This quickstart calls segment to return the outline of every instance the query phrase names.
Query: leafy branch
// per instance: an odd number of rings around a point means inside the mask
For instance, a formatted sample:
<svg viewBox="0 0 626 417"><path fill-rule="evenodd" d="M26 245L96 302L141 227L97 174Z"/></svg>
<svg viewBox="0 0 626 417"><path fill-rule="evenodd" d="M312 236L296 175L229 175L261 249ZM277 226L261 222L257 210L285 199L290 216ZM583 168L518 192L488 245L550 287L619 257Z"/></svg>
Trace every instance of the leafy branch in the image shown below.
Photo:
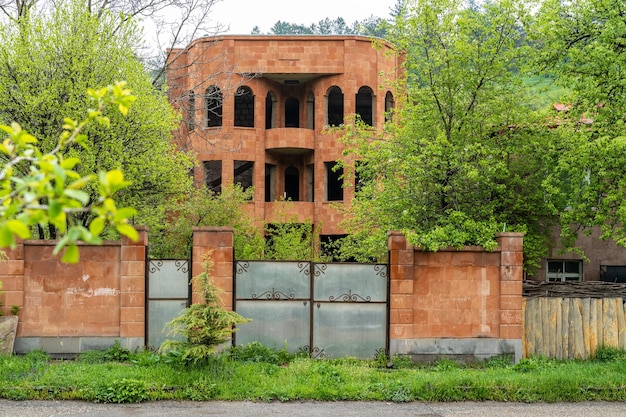
<svg viewBox="0 0 626 417"><path fill-rule="evenodd" d="M123 81L118 83L97 90L89 89L86 93L94 104L82 121L65 118L56 147L46 154L39 148L37 138L22 129L19 124L0 125L0 129L6 136L0 145L0 155L4 160L0 175L0 247L14 247L17 239L27 239L31 237L31 226L53 224L62 235L54 250L55 255L65 249L62 261L75 263L79 258L77 242L96 244L101 243L100 235L107 225L121 234L136 241L138 232L127 222L136 212L131 208L118 208L113 197L119 191L130 185L119 169L83 176L73 169L81 162L79 157L64 157L64 151L75 144L87 148L87 136L84 132L86 125L95 122L107 128L111 123L105 112L109 107L114 107L125 116L135 99ZM94 217L88 228L75 221L72 214L90 212ZM97 198L93 199L83 190L97 178L99 185Z"/></svg>

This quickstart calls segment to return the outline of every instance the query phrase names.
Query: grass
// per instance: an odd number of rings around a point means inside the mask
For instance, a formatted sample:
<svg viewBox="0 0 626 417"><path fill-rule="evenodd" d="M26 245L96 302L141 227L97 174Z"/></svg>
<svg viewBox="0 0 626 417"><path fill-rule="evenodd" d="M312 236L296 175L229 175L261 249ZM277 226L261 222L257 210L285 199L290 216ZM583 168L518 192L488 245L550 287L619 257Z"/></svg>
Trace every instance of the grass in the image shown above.
<svg viewBox="0 0 626 417"><path fill-rule="evenodd" d="M14 400L39 399L85 400L96 402L135 402L159 400L240 400L265 401L317 400L321 401L358 400L399 402L418 401L494 401L533 402L582 401L626 401L626 356L623 351L612 349L600 350L595 360L586 361L559 361L538 357L523 360L515 366L501 359L462 366L446 358L429 365L415 364L405 358L393 358L391 370L386 366L388 358L366 361L349 358L330 360L315 360L299 355L290 355L284 350L275 351L256 344L244 348L239 347L208 359L201 364L188 363L176 354L158 355L151 352L98 351L85 353L75 360L51 361L43 352L32 352L24 356L0 356L0 397Z"/></svg>

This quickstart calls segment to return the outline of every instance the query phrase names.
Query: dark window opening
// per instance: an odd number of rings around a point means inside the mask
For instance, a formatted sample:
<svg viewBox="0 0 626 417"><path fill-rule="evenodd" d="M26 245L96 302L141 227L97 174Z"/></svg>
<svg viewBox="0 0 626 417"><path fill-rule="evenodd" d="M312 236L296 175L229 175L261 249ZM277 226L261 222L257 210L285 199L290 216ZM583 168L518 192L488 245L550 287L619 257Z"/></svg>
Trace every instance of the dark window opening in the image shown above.
<svg viewBox="0 0 626 417"><path fill-rule="evenodd" d="M311 259L313 252L313 225L309 223L297 223L270 223L265 225L265 258L277 260L302 260Z"/></svg>
<svg viewBox="0 0 626 417"><path fill-rule="evenodd" d="M222 178L222 160L218 161L203 161L204 169L204 178L206 186L212 191L216 194L221 194Z"/></svg>
<svg viewBox="0 0 626 417"><path fill-rule="evenodd" d="M369 126L373 126L373 95L372 90L368 87L361 87L358 91L356 98L356 113L360 118L363 122Z"/></svg>
<svg viewBox="0 0 626 417"><path fill-rule="evenodd" d="M285 190L285 199L293 201L299 201L299 180L300 182L299 170L295 167L291 166L286 168L284 176Z"/></svg>
<svg viewBox="0 0 626 417"><path fill-rule="evenodd" d="M357 193L361 191L363 187L363 181L365 178L364 171L364 167L365 165L363 161L359 160L355 161L354 184L355 188L355 193Z"/></svg>
<svg viewBox="0 0 626 417"><path fill-rule="evenodd" d="M188 92L188 98L187 119L187 123L190 131L194 130L195 128L195 94L193 90L192 90Z"/></svg>
<svg viewBox="0 0 626 417"><path fill-rule="evenodd" d="M254 97L252 91L249 87L243 86L238 89L235 95L234 118L234 126L241 127L254 127Z"/></svg>
<svg viewBox="0 0 626 417"><path fill-rule="evenodd" d="M223 99L221 91L217 86L210 86L206 91L205 104L206 102L206 113L207 127L218 127L222 126L222 113Z"/></svg>
<svg viewBox="0 0 626 417"><path fill-rule="evenodd" d="M285 105L285 128L299 128L299 101L295 98L291 97L286 100Z"/></svg>
<svg viewBox="0 0 626 417"><path fill-rule="evenodd" d="M307 201L309 202L313 202L314 200L314 164L310 164L306 166L307 182Z"/></svg>
<svg viewBox="0 0 626 417"><path fill-rule="evenodd" d="M619 283L626 283L626 266L610 266L602 265L600 268L600 281Z"/></svg>
<svg viewBox="0 0 626 417"><path fill-rule="evenodd" d="M329 89L327 97L327 124L330 126L338 126L344 124L344 100L342 90L338 87L334 86Z"/></svg>
<svg viewBox="0 0 626 417"><path fill-rule="evenodd" d="M341 241L348 235L342 234L340 235L320 235L320 251L323 258L327 259L331 262L357 262L354 258L344 260L340 258L339 253Z"/></svg>
<svg viewBox="0 0 626 417"><path fill-rule="evenodd" d="M310 129L315 129L314 117L315 111L315 100L314 96L311 92L307 100L307 128Z"/></svg>
<svg viewBox="0 0 626 417"><path fill-rule="evenodd" d="M234 184L240 184L244 191L248 189L253 186L253 170L254 162L250 161L240 161L234 160Z"/></svg>
<svg viewBox="0 0 626 417"><path fill-rule="evenodd" d="M395 107L395 102L393 96L393 95L389 90L386 94L385 99L385 122L391 122L393 118L393 111Z"/></svg>
<svg viewBox="0 0 626 417"><path fill-rule="evenodd" d="M270 202L274 201L275 197L275 178L276 166L271 164L265 164L265 202Z"/></svg>
<svg viewBox="0 0 626 417"><path fill-rule="evenodd" d="M343 168L339 167L335 168L336 164L335 162L325 162L326 176L326 193L327 191L326 200L329 201L343 201Z"/></svg>
<svg viewBox="0 0 626 417"><path fill-rule="evenodd" d="M275 127L275 99L272 92L268 92L266 97L265 120L265 129L271 129Z"/></svg>

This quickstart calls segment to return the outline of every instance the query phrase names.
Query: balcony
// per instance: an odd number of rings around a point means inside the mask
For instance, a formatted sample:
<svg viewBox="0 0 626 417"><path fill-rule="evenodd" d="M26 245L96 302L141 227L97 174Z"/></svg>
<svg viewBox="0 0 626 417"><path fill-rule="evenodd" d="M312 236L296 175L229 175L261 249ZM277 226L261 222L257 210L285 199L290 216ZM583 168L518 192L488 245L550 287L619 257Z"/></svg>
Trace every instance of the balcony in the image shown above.
<svg viewBox="0 0 626 417"><path fill-rule="evenodd" d="M273 128L265 131L265 150L278 154L301 154L314 151L315 145L315 134L314 130L302 128Z"/></svg>

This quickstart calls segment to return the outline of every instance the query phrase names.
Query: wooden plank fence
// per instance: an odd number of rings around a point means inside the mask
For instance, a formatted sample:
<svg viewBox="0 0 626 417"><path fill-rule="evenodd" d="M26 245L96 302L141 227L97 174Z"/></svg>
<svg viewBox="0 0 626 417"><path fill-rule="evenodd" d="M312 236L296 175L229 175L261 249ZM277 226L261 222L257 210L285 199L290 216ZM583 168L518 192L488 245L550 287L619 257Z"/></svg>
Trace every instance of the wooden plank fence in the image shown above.
<svg viewBox="0 0 626 417"><path fill-rule="evenodd" d="M626 320L624 304L624 299L620 297L604 298L581 298L540 297L536 298L524 298L523 303L524 324L523 343L524 358L533 355L543 355L551 358L564 359L586 359L593 356L597 347L604 345L626 349Z"/></svg>

